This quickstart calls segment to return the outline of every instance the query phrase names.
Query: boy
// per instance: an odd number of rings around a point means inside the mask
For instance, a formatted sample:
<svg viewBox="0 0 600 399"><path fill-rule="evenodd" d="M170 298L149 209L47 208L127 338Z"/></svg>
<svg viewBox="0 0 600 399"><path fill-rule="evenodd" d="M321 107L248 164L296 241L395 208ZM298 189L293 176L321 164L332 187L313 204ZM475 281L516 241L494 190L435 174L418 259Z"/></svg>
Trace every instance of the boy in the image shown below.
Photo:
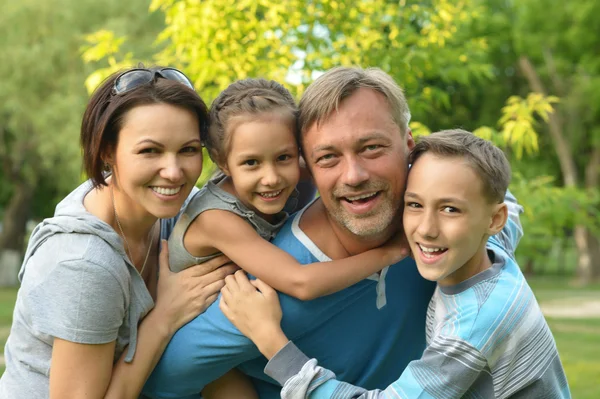
<svg viewBox="0 0 600 399"><path fill-rule="evenodd" d="M508 220L507 206L503 201L510 178L510 166L502 151L488 142L462 130L451 130L437 133L421 139L411 153L403 222L403 227L421 275L439 284L429 306L426 328L428 345L421 358L410 363L398 380L384 390L367 390L336 380L332 372L318 366L315 359L310 360L287 339L280 328L281 312L275 291L260 281L249 282L241 272L230 278L222 292L221 308L236 326L253 341L270 361L264 371L283 385L282 398L421 398L570 398L570 393L554 340L532 292L515 261L513 252L521 235L518 221ZM486 249L486 240L494 235L494 250Z"/></svg>

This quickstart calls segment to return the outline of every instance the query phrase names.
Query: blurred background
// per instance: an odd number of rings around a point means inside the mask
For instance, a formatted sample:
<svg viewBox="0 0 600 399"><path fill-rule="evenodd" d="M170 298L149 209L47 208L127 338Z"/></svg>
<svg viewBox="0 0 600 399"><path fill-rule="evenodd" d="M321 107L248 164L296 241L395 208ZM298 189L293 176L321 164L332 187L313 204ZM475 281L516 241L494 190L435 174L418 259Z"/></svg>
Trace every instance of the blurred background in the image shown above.
<svg viewBox="0 0 600 399"><path fill-rule="evenodd" d="M436 0L420 1L358 0L354 1L242 0L231 2L219 0L0 0L0 173L0 287L0 331L0 345L8 335L18 283L16 277L31 228L43 218L51 216L58 201L83 180L78 142L81 117L90 92L112 71L139 63L175 66L186 72L207 104L232 81L248 77L264 77L281 81L299 98L307 85L325 70L338 65L378 66L391 74L405 90L413 116L411 126L416 136L447 128L462 127L503 147L513 166L512 190L526 210L522 217L525 233L516 255L554 332L575 398L599 398L600 389L600 155L600 3L596 0ZM213 169L206 157L202 182Z"/></svg>

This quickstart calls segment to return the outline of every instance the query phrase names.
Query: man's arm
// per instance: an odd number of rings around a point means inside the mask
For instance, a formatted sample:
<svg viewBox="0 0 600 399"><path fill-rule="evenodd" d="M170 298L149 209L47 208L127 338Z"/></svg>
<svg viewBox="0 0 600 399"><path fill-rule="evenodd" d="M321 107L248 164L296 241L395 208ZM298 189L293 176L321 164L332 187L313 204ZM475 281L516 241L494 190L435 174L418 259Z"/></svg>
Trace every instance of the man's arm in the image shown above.
<svg viewBox="0 0 600 399"><path fill-rule="evenodd" d="M264 372L278 381L283 387L281 394L282 399L326 399L330 398L351 399L417 398L426 399L432 398L457 399L462 397L467 391L474 392L472 386L477 383L479 397L493 397L494 391L486 392L481 390L493 389L492 377L485 372L487 363L485 357L475 348L465 341L451 337L437 337L425 351L421 359L411 362L399 378L384 390L369 390L336 380L334 373L317 365L316 359L308 359L291 341L271 359Z"/></svg>
<svg viewBox="0 0 600 399"><path fill-rule="evenodd" d="M207 384L215 380L240 364L261 355L254 344L236 329L223 314L218 307L219 299L202 314L183 327L175 334L145 386L143 392L147 396L157 399L198 397L198 395Z"/></svg>

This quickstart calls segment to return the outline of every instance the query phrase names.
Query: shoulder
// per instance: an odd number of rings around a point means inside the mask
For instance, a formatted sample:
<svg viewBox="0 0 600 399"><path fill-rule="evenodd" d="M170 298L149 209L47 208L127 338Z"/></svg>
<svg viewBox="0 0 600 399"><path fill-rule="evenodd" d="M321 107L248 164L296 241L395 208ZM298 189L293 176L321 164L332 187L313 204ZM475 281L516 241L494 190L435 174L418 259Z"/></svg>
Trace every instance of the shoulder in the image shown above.
<svg viewBox="0 0 600 399"><path fill-rule="evenodd" d="M28 260L24 267L24 281L31 275L41 278L48 276L52 273L59 273L61 281L67 284L71 280L81 279L84 274L88 282L102 286L118 284L122 290L128 291L131 275L122 254L102 238L93 234L65 233L63 234L56 234L46 240Z"/></svg>
<svg viewBox="0 0 600 399"><path fill-rule="evenodd" d="M459 302L461 306L458 312L460 320L465 326L462 336L480 350L488 352L504 340L524 323L529 316L530 320L537 319L542 316L532 291L528 285L515 262L507 255L499 273L485 280L478 283L462 294Z"/></svg>

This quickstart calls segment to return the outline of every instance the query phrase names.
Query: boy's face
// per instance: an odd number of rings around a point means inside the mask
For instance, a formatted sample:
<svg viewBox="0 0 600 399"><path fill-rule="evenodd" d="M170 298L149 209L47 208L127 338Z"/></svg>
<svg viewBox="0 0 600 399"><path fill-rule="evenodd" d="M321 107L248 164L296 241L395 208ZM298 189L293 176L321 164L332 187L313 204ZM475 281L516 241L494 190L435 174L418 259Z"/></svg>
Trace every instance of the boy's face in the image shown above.
<svg viewBox="0 0 600 399"><path fill-rule="evenodd" d="M425 278L441 285L455 285L477 274L488 266L485 244L489 234L493 233L494 216L501 204L490 204L483 194L481 179L469 165L460 157L440 157L426 152L412 165L408 178L403 219L404 229L420 273Z"/></svg>

